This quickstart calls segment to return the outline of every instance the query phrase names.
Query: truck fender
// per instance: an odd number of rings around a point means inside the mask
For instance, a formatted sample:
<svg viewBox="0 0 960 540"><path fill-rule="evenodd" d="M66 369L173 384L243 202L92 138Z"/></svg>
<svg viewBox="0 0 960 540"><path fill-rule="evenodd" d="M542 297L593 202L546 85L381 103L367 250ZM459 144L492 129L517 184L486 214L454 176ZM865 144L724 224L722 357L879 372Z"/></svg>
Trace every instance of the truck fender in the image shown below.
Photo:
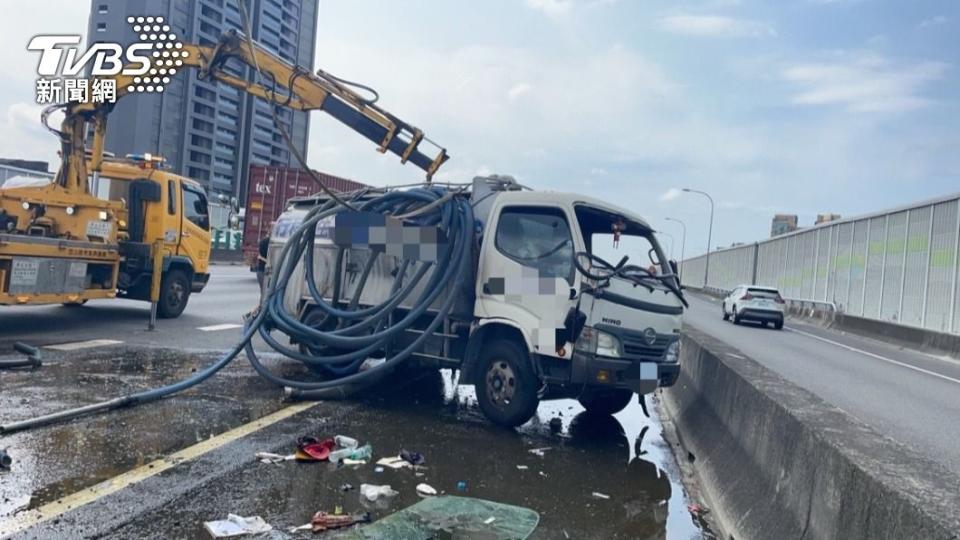
<svg viewBox="0 0 960 540"><path fill-rule="evenodd" d="M172 268L176 268L184 270L188 273L188 279L192 280L194 272L193 265L191 259L185 256L180 256L177 255L173 256L165 256L163 260L162 271L165 273Z"/></svg>
<svg viewBox="0 0 960 540"><path fill-rule="evenodd" d="M476 362L482 347L492 339L509 338L522 342L528 352L533 353L531 337L526 334L518 324L508 319L493 318L480 320L471 334L465 351L461 377L462 384L473 384L476 376L475 369Z"/></svg>

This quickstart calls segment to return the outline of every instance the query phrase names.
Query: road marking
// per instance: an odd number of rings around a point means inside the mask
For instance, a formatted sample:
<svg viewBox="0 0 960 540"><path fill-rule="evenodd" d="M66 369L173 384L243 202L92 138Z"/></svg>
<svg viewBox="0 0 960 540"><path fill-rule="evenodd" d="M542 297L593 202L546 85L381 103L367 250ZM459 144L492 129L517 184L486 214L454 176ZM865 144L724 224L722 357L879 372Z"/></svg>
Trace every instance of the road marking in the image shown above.
<svg viewBox="0 0 960 540"><path fill-rule="evenodd" d="M945 380L953 383L960 384L960 379L956 379L939 373L928 370L866 351L812 334L791 328L786 327L783 329L834 345L841 348L873 358L913 370Z"/></svg>
<svg viewBox="0 0 960 540"><path fill-rule="evenodd" d="M121 474L112 478L37 508L20 513L5 521L0 521L0 537L5 537L59 517L67 512L81 507L147 479L182 463L218 449L225 445L318 405L320 402L306 402L290 406L186 448L156 461Z"/></svg>
<svg viewBox="0 0 960 540"><path fill-rule="evenodd" d="M241 328L242 324L228 323L221 324L202 327L197 328L198 330L207 332L214 331L218 331L230 329Z"/></svg>
<svg viewBox="0 0 960 540"><path fill-rule="evenodd" d="M62 351L72 351L89 348L121 344L123 343L123 341L104 339L94 339L85 341L66 343L62 344L45 346L44 348Z"/></svg>

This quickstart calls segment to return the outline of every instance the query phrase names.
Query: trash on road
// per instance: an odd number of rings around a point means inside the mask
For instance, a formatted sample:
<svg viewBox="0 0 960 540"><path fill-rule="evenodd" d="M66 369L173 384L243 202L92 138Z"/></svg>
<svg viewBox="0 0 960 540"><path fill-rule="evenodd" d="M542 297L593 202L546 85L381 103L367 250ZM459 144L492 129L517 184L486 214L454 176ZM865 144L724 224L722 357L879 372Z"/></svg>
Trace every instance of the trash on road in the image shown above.
<svg viewBox="0 0 960 540"><path fill-rule="evenodd" d="M313 437L305 436L307 437L301 437L298 441L295 457L296 461L325 461L329 459L331 453L336 446L333 439L327 439L320 441Z"/></svg>
<svg viewBox="0 0 960 540"><path fill-rule="evenodd" d="M0 451L0 468L5 469L9 469L11 466L13 461L12 458L5 449Z"/></svg>
<svg viewBox="0 0 960 540"><path fill-rule="evenodd" d="M345 449L346 448L356 448L359 446L359 442L353 438L341 435L337 435L334 439L337 447Z"/></svg>
<svg viewBox="0 0 960 540"><path fill-rule="evenodd" d="M401 450L400 457L408 463L413 466L417 466L425 464L425 458L422 454L418 452L405 450Z"/></svg>
<svg viewBox="0 0 960 540"><path fill-rule="evenodd" d="M540 448L536 448L529 450L529 453L536 455L539 457L544 457L546 451L552 450L552 447L544 447Z"/></svg>
<svg viewBox="0 0 960 540"><path fill-rule="evenodd" d="M378 466L388 467L392 469L398 469L411 467L410 463L401 457L397 456L395 457L387 457L379 459L376 463Z"/></svg>
<svg viewBox="0 0 960 540"><path fill-rule="evenodd" d="M534 532L540 519L539 515L531 509L467 497L445 496L423 498L413 505L381 518L359 530L364 538L472 538L476 537L526 539Z"/></svg>
<svg viewBox="0 0 960 540"><path fill-rule="evenodd" d="M438 495L436 489L429 485L424 483L416 485L416 492L420 495L426 497Z"/></svg>
<svg viewBox="0 0 960 540"><path fill-rule="evenodd" d="M360 523L369 522L371 518L369 513L358 514L354 515L347 514L341 515L336 515L321 511L315 514L311 520L311 528L314 533L323 532L328 530L344 528Z"/></svg>
<svg viewBox="0 0 960 540"><path fill-rule="evenodd" d="M285 461L290 461L296 459L296 454L283 455L281 454L266 452L257 452L254 457L262 463L274 464L278 464Z"/></svg>
<svg viewBox="0 0 960 540"><path fill-rule="evenodd" d="M380 485L362 484L360 488L361 496L372 502L376 501L381 498L392 498L400 493L392 489L390 485Z"/></svg>
<svg viewBox="0 0 960 540"><path fill-rule="evenodd" d="M364 465L368 463L368 461L364 459L356 459L346 458L341 461L345 466L358 465Z"/></svg>
<svg viewBox="0 0 960 540"><path fill-rule="evenodd" d="M249 534L262 533L267 532L272 530L272 526L264 521L260 516L244 517L229 513L227 519L204 522L204 527L213 538L227 538Z"/></svg>
<svg viewBox="0 0 960 540"><path fill-rule="evenodd" d="M467 490L467 485L466 481L460 480L462 481L458 481L457 486L457 490L462 492Z"/></svg>
<svg viewBox="0 0 960 540"><path fill-rule="evenodd" d="M380 473L384 472L385 468L381 466L377 466L374 470L375 473Z"/></svg>
<svg viewBox="0 0 960 540"><path fill-rule="evenodd" d="M352 490L355 487L351 484L347 483L340 485L340 490L344 492Z"/></svg>
<svg viewBox="0 0 960 540"><path fill-rule="evenodd" d="M527 470L530 468L526 465L518 465L515 467L519 470Z"/></svg>
<svg viewBox="0 0 960 540"><path fill-rule="evenodd" d="M347 459L356 460L368 460L372 458L372 446L368 444L361 447L355 447L339 448L331 452L329 456L330 461L334 463Z"/></svg>
<svg viewBox="0 0 960 540"><path fill-rule="evenodd" d="M599 492L593 492L592 495L594 498L608 500L606 499L610 499L610 496L606 494Z"/></svg>
<svg viewBox="0 0 960 540"><path fill-rule="evenodd" d="M486 525L492 524L496 519L495 517L489 517L488 519L484 520L483 524L484 523Z"/></svg>

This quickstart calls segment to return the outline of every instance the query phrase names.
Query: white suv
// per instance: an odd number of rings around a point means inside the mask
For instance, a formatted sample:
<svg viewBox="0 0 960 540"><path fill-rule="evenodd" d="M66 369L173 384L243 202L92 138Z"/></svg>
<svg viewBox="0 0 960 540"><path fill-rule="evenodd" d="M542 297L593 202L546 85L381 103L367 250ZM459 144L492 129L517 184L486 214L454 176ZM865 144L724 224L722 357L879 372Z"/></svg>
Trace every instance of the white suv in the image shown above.
<svg viewBox="0 0 960 540"><path fill-rule="evenodd" d="M759 322L764 326L771 322L777 330L782 329L784 321L784 315L785 301L776 288L748 285L737 286L722 302L723 320L729 320L732 316L734 325L746 320Z"/></svg>

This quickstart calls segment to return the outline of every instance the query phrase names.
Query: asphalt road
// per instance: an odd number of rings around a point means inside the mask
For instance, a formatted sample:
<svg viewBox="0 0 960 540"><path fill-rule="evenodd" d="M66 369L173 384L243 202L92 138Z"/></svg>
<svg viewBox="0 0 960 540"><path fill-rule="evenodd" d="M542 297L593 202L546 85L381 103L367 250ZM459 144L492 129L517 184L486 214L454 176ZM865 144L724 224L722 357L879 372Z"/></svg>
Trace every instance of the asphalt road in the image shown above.
<svg viewBox="0 0 960 540"><path fill-rule="evenodd" d="M543 402L536 417L518 430L496 429L480 414L472 388L457 386L450 372L427 371L364 392L364 397L344 402L323 402L303 411L282 400L282 390L260 378L242 356L203 384L161 401L21 432L0 435L0 447L8 450L14 461L10 470L0 470L0 539L12 533L15 538L208 538L203 521L227 518L227 514L259 515L276 528L270 538L303 537L310 533L288 534L286 528L306 523L317 510L370 511L375 520L419 501L414 487L423 481L441 492L524 506L539 512L541 522L533 538L700 538L703 523L690 513L681 475L656 415L646 419L636 401L616 416L587 415L575 400ZM240 316L257 303L256 280L244 267L217 266L207 290L192 298L186 312L176 320L161 320L155 332L146 331L148 305L129 301L93 302L81 308L19 307L0 309L0 357L11 355L10 344L18 339L44 347L44 366L38 370L0 370L0 424L81 406L184 379L207 364L237 339ZM347 434L373 445L375 460L409 448L427 455L427 467L418 476L411 471L375 471L375 464L338 468L322 464L261 464L253 457L256 451L291 453L300 435L328 436ZM368 504L358 496L361 483L390 484L401 494L386 503ZM286 377L315 378L301 364L271 357L266 364ZM69 352L53 347L106 339ZM548 447L540 457L528 450ZM268 419L295 410L277 421Z"/></svg>
<svg viewBox="0 0 960 540"><path fill-rule="evenodd" d="M719 300L690 296L691 309L686 312L684 322L737 348L745 354L793 382L921 454L960 473L960 360L938 357L789 319L782 332L748 323L738 326L722 320Z"/></svg>
<svg viewBox="0 0 960 540"><path fill-rule="evenodd" d="M119 299L92 301L81 307L45 306L0 306L0 355L9 351L13 341L20 340L35 346L43 346L99 339L119 341L128 344L157 345L186 349L207 348L227 348L235 342L243 314L256 306L258 299L258 290L255 275L244 266L214 265L210 282L203 292L191 295L186 311L177 319L159 320L155 331L148 331L150 303Z"/></svg>

